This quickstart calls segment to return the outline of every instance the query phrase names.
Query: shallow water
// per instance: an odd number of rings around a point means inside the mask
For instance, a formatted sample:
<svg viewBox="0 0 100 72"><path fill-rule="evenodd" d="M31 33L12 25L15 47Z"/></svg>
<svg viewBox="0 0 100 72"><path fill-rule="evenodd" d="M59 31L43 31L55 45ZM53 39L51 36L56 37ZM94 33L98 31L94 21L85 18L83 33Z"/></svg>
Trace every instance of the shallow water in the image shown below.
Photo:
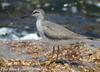
<svg viewBox="0 0 100 72"><path fill-rule="evenodd" d="M74 14L70 15L60 14L54 13L56 14L47 14L47 19L50 21L63 25L71 30L80 34L82 34L88 36L94 37L96 38L100 38L100 26L98 22L96 22L96 19L99 19L95 17L90 17L90 18L85 16L81 14ZM21 17L21 16L16 17L13 16L9 17L3 17L5 18L0 17L0 27L1 25L0 31L2 31L2 34L0 34L0 39L4 40L3 39L13 40L13 39L15 40L20 38L26 36L30 35L31 33L35 34L33 33L37 32L36 29L36 24L35 26L36 19L34 17L22 18ZM86 31L88 30L84 29L84 27L91 26L91 25L95 27L95 29L91 31ZM7 30L2 30L5 28L3 27L7 27L5 29ZM10 33L8 32L9 30L10 32Z"/></svg>

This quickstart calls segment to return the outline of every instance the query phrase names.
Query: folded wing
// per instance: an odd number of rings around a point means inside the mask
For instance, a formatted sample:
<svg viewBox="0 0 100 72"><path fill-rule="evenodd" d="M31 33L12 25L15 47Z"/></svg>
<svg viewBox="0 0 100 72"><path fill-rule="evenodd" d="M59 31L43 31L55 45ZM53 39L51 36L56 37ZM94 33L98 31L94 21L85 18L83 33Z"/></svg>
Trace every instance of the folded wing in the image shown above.
<svg viewBox="0 0 100 72"><path fill-rule="evenodd" d="M51 39L58 39L56 40L60 39L59 40L72 39L80 39L78 40L83 39L87 39L89 38L82 35L75 33L64 27L55 23L47 21L42 22L45 23L41 25L43 25L43 28L45 36L46 36Z"/></svg>

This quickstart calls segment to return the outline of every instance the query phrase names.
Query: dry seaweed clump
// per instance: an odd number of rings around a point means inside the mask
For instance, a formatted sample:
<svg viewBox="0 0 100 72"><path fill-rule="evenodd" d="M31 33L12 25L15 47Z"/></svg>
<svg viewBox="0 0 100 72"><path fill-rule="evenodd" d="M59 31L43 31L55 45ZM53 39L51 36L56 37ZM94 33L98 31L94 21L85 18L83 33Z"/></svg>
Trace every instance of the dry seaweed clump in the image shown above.
<svg viewBox="0 0 100 72"><path fill-rule="evenodd" d="M6 63L5 59L1 58L0 59L0 69L4 67L6 67Z"/></svg>
<svg viewBox="0 0 100 72"><path fill-rule="evenodd" d="M14 42L12 43L7 43L7 45L9 45L11 53L12 52L13 52L18 55L24 55L22 54L30 56L30 60L25 59L27 60L13 59L8 60L1 58L0 61L0 69L3 70L10 71L21 72L25 71L23 72L100 72L100 48L87 48L83 43L79 43L63 45L60 48L58 53L58 51L57 46L54 52L52 46L48 45L50 44L43 43L35 44L37 43L27 42ZM24 52L23 50L24 48Z"/></svg>
<svg viewBox="0 0 100 72"><path fill-rule="evenodd" d="M59 57L60 58L56 61L54 62L56 63L51 64L50 67L53 68L54 72L99 72L100 70L100 49L99 48L94 50L95 49L87 48L82 44L83 45L79 44L71 44L73 45L69 45L63 46L63 47L60 52ZM60 69L63 68L65 69Z"/></svg>

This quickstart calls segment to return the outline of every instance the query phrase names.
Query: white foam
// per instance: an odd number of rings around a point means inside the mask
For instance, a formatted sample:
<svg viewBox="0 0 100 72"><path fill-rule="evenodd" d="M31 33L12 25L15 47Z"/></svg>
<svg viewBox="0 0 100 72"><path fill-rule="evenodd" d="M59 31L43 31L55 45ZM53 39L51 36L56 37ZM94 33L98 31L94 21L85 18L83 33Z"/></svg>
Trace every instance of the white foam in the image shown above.
<svg viewBox="0 0 100 72"><path fill-rule="evenodd" d="M43 38L39 37L36 33L32 33L30 34L29 34L25 36L20 38L20 40L39 40Z"/></svg>
<svg viewBox="0 0 100 72"><path fill-rule="evenodd" d="M3 35L12 33L13 29L4 27L3 27L1 28L0 29L0 35Z"/></svg>

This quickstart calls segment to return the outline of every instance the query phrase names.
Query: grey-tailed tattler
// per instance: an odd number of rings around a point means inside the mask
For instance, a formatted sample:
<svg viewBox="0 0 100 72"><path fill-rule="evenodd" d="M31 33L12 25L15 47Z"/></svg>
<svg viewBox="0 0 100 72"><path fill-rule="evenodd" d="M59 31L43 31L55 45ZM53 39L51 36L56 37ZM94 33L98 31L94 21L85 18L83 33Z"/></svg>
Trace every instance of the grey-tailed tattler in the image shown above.
<svg viewBox="0 0 100 72"><path fill-rule="evenodd" d="M86 39L88 39L88 37L75 33L66 28L65 27L50 21L46 20L45 17L45 12L41 9L37 9L32 12L32 16L35 16L37 18L36 25L39 35L44 39L51 40L56 40L54 41L58 40L62 40L75 39L81 40Z"/></svg>
<svg viewBox="0 0 100 72"><path fill-rule="evenodd" d="M63 26L60 25L53 22L49 21L45 19L45 12L41 9L37 9L32 12L32 16L36 17L37 21L36 20L36 25L39 35L44 39L42 40L47 40L52 42L53 44L57 45L60 40L76 39L80 40L82 40L86 39L84 40L88 39L88 37L75 33L68 29ZM53 50L55 50L55 46L53 46ZM58 51L59 49L59 44L58 46Z"/></svg>
<svg viewBox="0 0 100 72"><path fill-rule="evenodd" d="M44 40L50 41L53 45L54 43L53 50L54 53L55 49L55 45L58 45L58 53L59 51L59 46L58 42L62 40L74 39L75 41L75 39L78 40L76 39L81 40L88 39L88 37L75 33L68 29L63 26L60 25L53 22L49 21L45 19L45 12L41 9L37 9L32 12L32 16L36 17L37 20L36 23L37 30L39 34L42 38ZM57 55L58 57L58 54Z"/></svg>

